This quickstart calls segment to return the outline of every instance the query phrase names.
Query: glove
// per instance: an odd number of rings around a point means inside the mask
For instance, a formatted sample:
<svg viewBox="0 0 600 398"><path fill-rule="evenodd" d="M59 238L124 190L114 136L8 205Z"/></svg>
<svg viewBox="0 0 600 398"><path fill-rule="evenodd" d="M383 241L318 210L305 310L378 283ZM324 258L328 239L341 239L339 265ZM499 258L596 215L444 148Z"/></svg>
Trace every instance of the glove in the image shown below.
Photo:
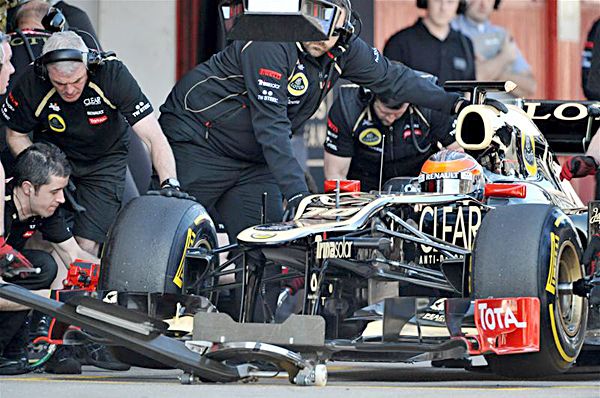
<svg viewBox="0 0 600 398"><path fill-rule="evenodd" d="M307 196L311 194L307 192L302 192L295 195L288 199L286 208L283 215L283 220L284 222L293 220L295 216L298 207L300 202Z"/></svg>
<svg viewBox="0 0 600 398"><path fill-rule="evenodd" d="M467 99L463 97L459 97L454 104L452 108L453 112L453 115L457 115L468 106L471 105L470 101Z"/></svg>
<svg viewBox="0 0 600 398"><path fill-rule="evenodd" d="M560 174L560 179L563 180L565 179L569 181L574 178L584 177L590 175L595 175L598 167L594 158L590 156L580 156L569 157L562 166Z"/></svg>
<svg viewBox="0 0 600 398"><path fill-rule="evenodd" d="M581 262L586 268L588 275L590 275L600 270L600 234L594 234L589 244L583 253Z"/></svg>
<svg viewBox="0 0 600 398"><path fill-rule="evenodd" d="M167 197L171 197L181 199L186 199L196 201L196 198L181 190L179 183L176 179L170 178L162 182L159 191L150 191L146 193L149 195L159 195Z"/></svg>
<svg viewBox="0 0 600 398"><path fill-rule="evenodd" d="M22 277L26 277L28 273L22 273L18 272L18 269L34 269L34 268L30 261L22 255L19 251L15 250L12 246L6 243L4 237L0 237L0 274L5 277L11 278L17 275L21 275Z"/></svg>

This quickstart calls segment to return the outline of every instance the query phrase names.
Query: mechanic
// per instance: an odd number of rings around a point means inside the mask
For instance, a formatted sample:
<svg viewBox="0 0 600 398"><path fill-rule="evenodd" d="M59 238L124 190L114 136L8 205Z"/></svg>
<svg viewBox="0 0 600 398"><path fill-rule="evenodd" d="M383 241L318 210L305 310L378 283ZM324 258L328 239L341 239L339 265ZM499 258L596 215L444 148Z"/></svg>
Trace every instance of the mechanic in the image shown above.
<svg viewBox="0 0 600 398"><path fill-rule="evenodd" d="M489 19L493 11L499 8L501 0L468 0L465 14L457 16L452 22L452 27L471 39L475 49L477 81L512 81L517 84L517 88L510 93L493 93L491 98L506 97L521 97L534 96L536 89L536 81L531 69L517 46L513 37L502 27L492 24Z"/></svg>
<svg viewBox="0 0 600 398"><path fill-rule="evenodd" d="M9 42L10 37L2 32L0 32L0 95L5 95L10 81L11 76L15 71L15 70L11 62L12 52ZM5 171L1 162L0 164L0 181L5 181ZM4 235L4 221L2 217L0 217L0 234ZM5 197L4 184L0 184L0 197ZM4 209L4 205L0 200L0 214Z"/></svg>
<svg viewBox="0 0 600 398"><path fill-rule="evenodd" d="M438 140L443 147L454 143L454 138L449 134L452 129L453 118L441 114L424 108L420 109L407 103L396 103L391 100L374 95L369 91L357 86L342 86L337 99L333 104L328 116L328 127L326 140L324 144L324 170L326 179L353 179L361 181L361 191L377 190L379 186L380 163L383 149L383 182L393 177L402 176L417 176L423 164L429 156L438 150Z"/></svg>
<svg viewBox="0 0 600 398"><path fill-rule="evenodd" d="M30 273L25 276L4 273L3 277L4 281L17 284L31 290L48 289L57 274L57 262L51 254L45 251L25 249L26 243L38 230L54 250L58 259L65 264L70 264L77 258L95 262L100 261L81 249L73 237L68 226L63 209L59 207L65 201L63 191L68 182L71 168L63 152L51 144L37 143L30 146L17 157L15 168L15 176L5 186L5 200L2 218L5 229L0 240L0 262L9 263L14 267L37 267L42 271L38 274ZM19 374L27 371L27 353L26 348L29 331L26 320L28 311L24 306L0 299L0 374ZM10 263L11 255L15 259ZM39 294L49 294L43 291Z"/></svg>
<svg viewBox="0 0 600 398"><path fill-rule="evenodd" d="M289 219L299 202L308 192L303 172L292 152L290 137L293 131L300 131L305 121L310 118L340 76L401 102L409 102L450 113L460 110L466 103L458 94L446 93L403 65L393 65L375 49L353 34L349 0L332 0L334 4L342 8L332 36L326 41L294 43L236 41L204 63L193 69L178 82L161 108L160 123L172 146L183 188L195 196L210 211L217 211L223 219L231 242L242 229L260 223L263 192L267 192L266 213L268 222L277 221L282 217L282 193L287 201L287 214Z"/></svg>
<svg viewBox="0 0 600 398"><path fill-rule="evenodd" d="M419 18L414 25L398 32L389 39L384 48L384 55L390 59L399 61L412 68L432 74L438 77L438 82L442 84L449 80L476 80L476 71L473 45L470 39L461 33L451 28L450 22L458 13L462 13L465 8L465 0L416 0L417 7L427 9L425 18Z"/></svg>
<svg viewBox="0 0 600 398"><path fill-rule="evenodd" d="M76 201L88 210L75 213L74 233L79 244L91 254L97 255L99 246L103 242L120 206L124 187L129 137L127 133L127 124L131 125L134 131L148 147L155 168L161 182L162 194L187 196L177 191L179 184L176 178L175 164L171 149L153 113L153 108L135 80L123 63L113 57L88 50L80 37L73 32L58 32L49 37L43 49L43 56L37 59L34 65L29 66L2 105L1 113L7 125L7 142L12 153L17 155L32 143L27 133L33 130L34 141L42 140L54 143L65 152L73 170L72 178L77 188L75 195Z"/></svg>

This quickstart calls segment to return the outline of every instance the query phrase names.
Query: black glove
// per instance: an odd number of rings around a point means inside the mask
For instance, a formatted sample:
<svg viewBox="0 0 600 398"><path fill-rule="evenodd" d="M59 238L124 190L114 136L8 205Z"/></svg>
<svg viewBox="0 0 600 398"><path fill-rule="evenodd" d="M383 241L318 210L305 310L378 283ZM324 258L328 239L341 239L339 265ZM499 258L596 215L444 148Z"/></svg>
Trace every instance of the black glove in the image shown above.
<svg viewBox="0 0 600 398"><path fill-rule="evenodd" d="M459 97L454 104L452 108L453 112L452 115L457 115L468 106L471 105L470 101L467 99L463 97Z"/></svg>
<svg viewBox="0 0 600 398"><path fill-rule="evenodd" d="M590 156L585 156L579 155L568 158L562 166L560 174L560 179L563 180L565 179L569 181L574 178L584 177L590 175L595 175L598 167L594 158Z"/></svg>
<svg viewBox="0 0 600 398"><path fill-rule="evenodd" d="M586 268L588 275L590 275L599 270L600 266L600 234L594 234L589 244L583 254L581 262Z"/></svg>
<svg viewBox="0 0 600 398"><path fill-rule="evenodd" d="M493 107L497 110L503 113L508 113L508 109L505 104L495 99L489 98L485 98L484 103L484 105L492 106Z"/></svg>
<svg viewBox="0 0 600 398"><path fill-rule="evenodd" d="M146 194L151 195L159 195L167 197L171 197L181 199L186 199L196 201L196 198L181 190L179 182L176 179L170 178L161 183L160 190L158 191L150 191Z"/></svg>
<svg viewBox="0 0 600 398"><path fill-rule="evenodd" d="M287 200L287 205L284 212L283 217L284 222L293 220L295 216L298 207L303 198L311 194L307 192L302 192L293 196Z"/></svg>

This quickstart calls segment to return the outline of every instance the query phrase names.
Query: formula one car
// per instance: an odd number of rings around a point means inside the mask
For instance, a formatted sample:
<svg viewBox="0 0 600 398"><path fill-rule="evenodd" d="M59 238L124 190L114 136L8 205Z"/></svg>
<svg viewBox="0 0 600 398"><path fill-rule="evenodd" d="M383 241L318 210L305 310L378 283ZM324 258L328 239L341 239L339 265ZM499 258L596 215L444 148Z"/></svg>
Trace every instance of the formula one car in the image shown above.
<svg viewBox="0 0 600 398"><path fill-rule="evenodd" d="M406 362L460 360L483 354L493 372L510 377L534 377L564 372L575 363L582 349L600 346L600 270L579 263L590 233L600 230L599 205L593 202L587 210L568 182L558 180L559 162L535 123L520 107L485 100L486 91L504 89L503 83L461 83L450 85L450 89L472 92L474 104L462 111L457 120L456 141L467 153L448 153L428 160L419 179L398 178L386 183L381 192L343 192L344 182L335 183L335 192L305 197L293 221L254 226L240 233L237 244L219 248L213 222L202 207L195 202L148 195L132 201L119 215L104 251L99 289L113 292L120 307L86 301L51 307L8 289L0 289L0 296L29 304L104 335L119 345L113 349L122 362L149 367L177 367L187 372L186 380L229 381L250 377L267 362L288 372L291 381L301 384L324 384L326 380L325 360ZM300 309L283 323L251 323L257 314L275 314L274 304L265 298L265 285L288 280L302 283ZM214 309L224 308L225 296L239 298L241 310L237 322ZM265 274L266 267L286 267L287 273ZM193 323L182 326L186 314L193 315ZM260 252L267 262L253 261ZM588 131L596 125L590 116Z"/></svg>

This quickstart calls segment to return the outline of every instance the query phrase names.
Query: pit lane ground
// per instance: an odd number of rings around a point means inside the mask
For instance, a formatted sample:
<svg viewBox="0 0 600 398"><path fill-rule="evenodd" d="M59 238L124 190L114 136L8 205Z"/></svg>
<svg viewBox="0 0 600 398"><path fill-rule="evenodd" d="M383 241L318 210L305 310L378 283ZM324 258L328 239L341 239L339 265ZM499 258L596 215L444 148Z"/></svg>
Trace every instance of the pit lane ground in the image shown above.
<svg viewBox="0 0 600 398"><path fill-rule="evenodd" d="M575 368L567 374L545 379L521 381L508 380L484 373L474 373L459 369L432 368L426 363L412 365L400 364L364 364L328 363L329 379L327 387L300 387L289 384L286 377L280 376L269 379L262 379L256 383L211 384L181 385L178 379L180 371L133 368L126 372L109 372L86 366L82 375L67 376L38 373L0 378L0 398L24 398L29 397L52 398L91 398L95 397L110 398L150 398L159 397L196 398L217 397L221 398L236 397L287 398L296 397L342 397L346 398L363 397L402 397L437 398L448 397L571 398L600 398L600 368Z"/></svg>

